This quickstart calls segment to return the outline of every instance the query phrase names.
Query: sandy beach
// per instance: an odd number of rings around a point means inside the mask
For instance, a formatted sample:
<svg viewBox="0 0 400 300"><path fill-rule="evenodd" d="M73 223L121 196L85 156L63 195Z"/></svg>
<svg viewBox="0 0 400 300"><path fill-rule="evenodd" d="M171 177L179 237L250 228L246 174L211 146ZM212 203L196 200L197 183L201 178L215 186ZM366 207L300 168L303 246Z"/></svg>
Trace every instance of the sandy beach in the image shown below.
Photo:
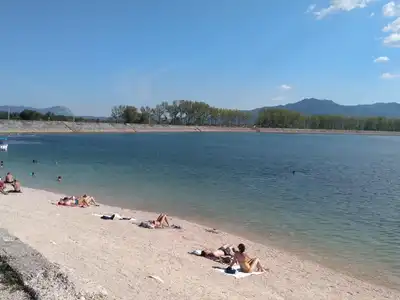
<svg viewBox="0 0 400 300"><path fill-rule="evenodd" d="M252 242L227 233L210 233L202 226L172 217L170 223L182 226L184 229L142 229L130 221L116 220L103 220L93 214L106 214L117 213L140 220L156 219L155 214L106 206L84 208L62 207L50 204L65 195L35 189L25 188L23 194L0 195L0 227L4 228L40 252L48 259L70 270L80 281L103 287L112 299L281 299L400 299L400 292L358 280L276 249ZM219 272L212 267L223 267L223 265L204 258L188 254L191 250L207 248L215 249L223 244L230 243L236 245L240 242L245 243L251 256L258 256L269 271L263 274L237 279ZM158 276L162 282L148 276L153 275Z"/></svg>

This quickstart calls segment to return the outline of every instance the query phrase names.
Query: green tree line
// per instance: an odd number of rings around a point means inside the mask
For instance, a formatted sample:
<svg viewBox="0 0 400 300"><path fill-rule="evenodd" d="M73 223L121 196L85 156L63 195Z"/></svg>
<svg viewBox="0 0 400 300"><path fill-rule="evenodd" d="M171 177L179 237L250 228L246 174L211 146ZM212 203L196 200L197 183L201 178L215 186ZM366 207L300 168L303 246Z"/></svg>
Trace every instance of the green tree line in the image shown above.
<svg viewBox="0 0 400 300"><path fill-rule="evenodd" d="M370 117L349 117L337 115L315 115L309 116L293 111L282 109L274 109L265 109L260 111L257 118L256 125L260 127L275 128L287 128L310 129L335 130L348 130L371 131L400 131L400 118Z"/></svg>
<svg viewBox="0 0 400 300"><path fill-rule="evenodd" d="M252 113L233 109L226 109L213 107L203 102L182 100L180 101L174 101L170 104L167 102L163 102L152 108L147 106L138 108L134 106L126 105L113 106L110 118L102 120L68 116L56 115L49 112L45 114L31 110L25 110L20 113L10 113L10 119L15 120L62 121L93 122L111 122L153 124L190 125L231 126L252 126L270 128L317 129L326 130L348 130L371 131L400 131L400 118L370 117L349 117L337 115L314 115L310 116L284 109L270 108L260 110L256 119L252 115ZM0 112L0 119L8 119L8 112Z"/></svg>
<svg viewBox="0 0 400 300"><path fill-rule="evenodd" d="M131 123L156 124L185 125L199 125L222 126L245 126L251 124L251 113L234 109L226 109L213 107L204 102L181 100L176 100L171 103L163 102L152 108L147 106L138 108L134 106L125 105L113 106L111 113L111 119L116 122Z"/></svg>
<svg viewBox="0 0 400 300"><path fill-rule="evenodd" d="M18 113L10 113L10 117L7 112L0 111L0 119L8 119L8 116L12 120L23 120L46 121L72 121L74 120L80 122L99 122L99 120L97 119L86 119L79 117L74 118L73 116L69 116L57 115L53 113L49 112L45 114L32 110L23 110L22 112Z"/></svg>
<svg viewBox="0 0 400 300"><path fill-rule="evenodd" d="M400 118L370 117L350 117L338 115L305 115L297 112L284 109L272 108L268 108L260 110L257 117L253 117L251 112L213 107L203 102L181 100L170 103L163 102L152 108L147 106L138 108L134 106L125 105L113 106L111 113L111 119L115 122L153 124L190 125L229 126L252 126L268 128L318 129L323 130L348 130L371 131L400 131Z"/></svg>

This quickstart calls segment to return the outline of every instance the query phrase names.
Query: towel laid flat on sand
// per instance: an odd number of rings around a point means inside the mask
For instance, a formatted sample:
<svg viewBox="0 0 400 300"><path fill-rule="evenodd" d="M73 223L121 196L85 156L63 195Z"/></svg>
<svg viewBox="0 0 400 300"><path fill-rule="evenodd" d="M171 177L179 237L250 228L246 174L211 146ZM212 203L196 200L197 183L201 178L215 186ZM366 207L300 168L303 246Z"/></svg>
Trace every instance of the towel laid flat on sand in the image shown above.
<svg viewBox="0 0 400 300"><path fill-rule="evenodd" d="M235 270L235 272L229 273L228 272L227 274L226 269L222 268L213 268L217 271L226 275L234 277L238 279L250 276L251 275L259 275L265 273L263 272L259 272L245 273L240 271L240 267L235 265L231 268Z"/></svg>
<svg viewBox="0 0 400 300"><path fill-rule="evenodd" d="M91 214L94 216L97 216L101 218L101 219L108 220L124 220L135 221L135 218L131 217L124 217L116 213L115 213L111 215Z"/></svg>
<svg viewBox="0 0 400 300"><path fill-rule="evenodd" d="M156 226L156 224L152 222L154 221L146 221L136 224L140 227L150 229L165 229L169 228L174 229L182 229L182 227L178 225L174 225L174 224L170 226L171 227L165 226L162 227Z"/></svg>

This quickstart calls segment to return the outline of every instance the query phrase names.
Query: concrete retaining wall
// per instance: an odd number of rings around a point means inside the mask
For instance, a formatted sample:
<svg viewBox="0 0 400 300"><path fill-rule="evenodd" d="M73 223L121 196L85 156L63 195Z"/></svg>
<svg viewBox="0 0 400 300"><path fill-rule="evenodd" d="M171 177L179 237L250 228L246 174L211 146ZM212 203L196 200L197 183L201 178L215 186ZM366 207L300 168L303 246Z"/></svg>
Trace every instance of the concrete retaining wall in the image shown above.
<svg viewBox="0 0 400 300"><path fill-rule="evenodd" d="M23 243L17 238L9 234L7 230L0 229L0 263L2 279L2 285L8 288L7 295L10 299L56 300L86 300L109 299L104 291L92 291L78 290L74 283L70 280L68 275L57 265L50 262L38 252L29 246ZM6 297L2 295L0 290L0 296L2 300Z"/></svg>

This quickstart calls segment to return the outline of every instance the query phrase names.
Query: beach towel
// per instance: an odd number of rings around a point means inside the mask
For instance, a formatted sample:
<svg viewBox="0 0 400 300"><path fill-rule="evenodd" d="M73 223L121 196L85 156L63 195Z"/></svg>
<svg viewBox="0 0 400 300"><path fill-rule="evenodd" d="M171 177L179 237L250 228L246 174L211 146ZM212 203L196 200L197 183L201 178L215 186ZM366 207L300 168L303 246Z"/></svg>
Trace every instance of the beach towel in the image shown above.
<svg viewBox="0 0 400 300"><path fill-rule="evenodd" d="M97 216L104 220L124 220L135 221L135 218L131 217L124 217L116 213L115 214L109 215L92 214L95 216Z"/></svg>
<svg viewBox="0 0 400 300"><path fill-rule="evenodd" d="M226 271L226 269L224 268L215 267L214 269L219 272L225 274L225 275L234 277L237 279L239 279L247 277L251 275L259 275L265 273L263 272L257 272L247 273L240 271L240 267L236 265L231 268L235 271L231 273Z"/></svg>
<svg viewBox="0 0 400 300"><path fill-rule="evenodd" d="M59 206L72 207L76 207L85 208L89 206L74 204L76 203L71 204L63 203L57 202L59 203L54 203L52 204Z"/></svg>
<svg viewBox="0 0 400 300"><path fill-rule="evenodd" d="M155 225L153 221L144 221L146 222L141 222L137 225L140 227L150 229L165 229L169 228L173 229L182 229L182 227L178 225L173 224L169 227L168 226L160 227Z"/></svg>

